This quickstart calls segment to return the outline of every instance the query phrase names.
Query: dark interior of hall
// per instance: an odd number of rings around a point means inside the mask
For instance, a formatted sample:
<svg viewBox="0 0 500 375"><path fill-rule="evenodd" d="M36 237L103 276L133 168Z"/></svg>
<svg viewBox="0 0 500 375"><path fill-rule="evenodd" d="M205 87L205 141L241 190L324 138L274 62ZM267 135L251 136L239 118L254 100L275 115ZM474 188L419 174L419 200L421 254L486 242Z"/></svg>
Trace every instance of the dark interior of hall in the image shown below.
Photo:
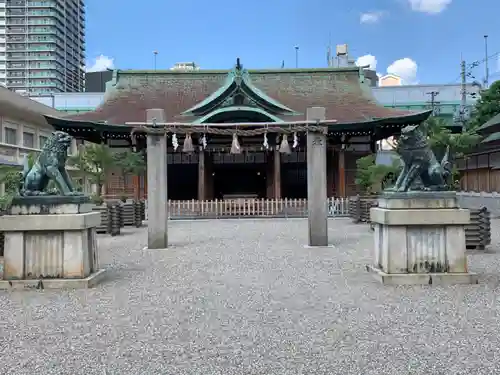
<svg viewBox="0 0 500 375"><path fill-rule="evenodd" d="M265 164L219 164L214 166L213 174L214 192L214 199L222 199L228 195L255 195L259 198L266 198L266 175Z"/></svg>

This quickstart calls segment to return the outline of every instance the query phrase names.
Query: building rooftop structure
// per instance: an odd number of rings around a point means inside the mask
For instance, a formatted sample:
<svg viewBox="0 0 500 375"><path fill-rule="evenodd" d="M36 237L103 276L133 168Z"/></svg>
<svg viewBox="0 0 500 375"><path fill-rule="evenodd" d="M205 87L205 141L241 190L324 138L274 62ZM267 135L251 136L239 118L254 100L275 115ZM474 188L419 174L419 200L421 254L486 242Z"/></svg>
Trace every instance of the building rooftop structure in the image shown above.
<svg viewBox="0 0 500 375"><path fill-rule="evenodd" d="M242 97L239 106L248 105L250 101L264 107L280 119L289 121L305 119L306 108L317 106L325 106L329 118L335 119L340 124L376 121L386 118L396 118L413 114L408 111L402 111L383 107L375 100L369 87L365 85L363 70L357 67L306 69L248 70L238 68L232 71L221 70L177 71L149 71L117 70L108 85L109 89L104 96L104 100L94 111L68 117L68 121L106 122L110 124L144 121L144 109L149 108L160 108L165 110L168 121L191 122L207 114L232 96L237 85L241 88Z"/></svg>
<svg viewBox="0 0 500 375"><path fill-rule="evenodd" d="M371 91L373 96L378 103L386 107L398 109L419 111L420 110L431 109L432 105L430 93L435 92L439 93L435 98L435 111L437 115L447 118L451 121L458 116L461 103L461 86L457 84L411 85L403 86L371 87ZM71 114L77 114L95 110L104 101L105 95L104 90L101 92L71 93L58 93L50 95L32 97L32 99L66 113ZM479 97L480 91L480 87L470 84L466 85L468 93L476 93L476 96L468 95L466 99L467 107L473 106Z"/></svg>

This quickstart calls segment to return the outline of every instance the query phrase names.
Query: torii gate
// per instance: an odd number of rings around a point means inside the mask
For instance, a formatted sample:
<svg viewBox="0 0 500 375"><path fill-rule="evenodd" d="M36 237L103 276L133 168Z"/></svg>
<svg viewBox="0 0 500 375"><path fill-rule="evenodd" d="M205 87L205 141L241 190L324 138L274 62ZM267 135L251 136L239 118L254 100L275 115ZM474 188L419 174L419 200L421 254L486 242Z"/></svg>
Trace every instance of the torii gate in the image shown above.
<svg viewBox="0 0 500 375"><path fill-rule="evenodd" d="M328 125L336 124L336 120L326 120L326 109L322 107L312 107L307 109L305 121L270 123L223 123L196 125L181 123L167 123L164 109L146 109L146 123L128 123L135 127L133 132L142 132L147 134L148 237L148 249L162 249L168 247L167 145L167 133L172 132L174 127L177 133L218 133L223 132L224 134L232 129L238 128L237 134L245 136L245 132L258 133L273 133L307 132L307 179L308 201L308 246L328 247L328 230L327 219L328 215L327 196L327 135ZM244 127L261 127L261 129L245 130Z"/></svg>

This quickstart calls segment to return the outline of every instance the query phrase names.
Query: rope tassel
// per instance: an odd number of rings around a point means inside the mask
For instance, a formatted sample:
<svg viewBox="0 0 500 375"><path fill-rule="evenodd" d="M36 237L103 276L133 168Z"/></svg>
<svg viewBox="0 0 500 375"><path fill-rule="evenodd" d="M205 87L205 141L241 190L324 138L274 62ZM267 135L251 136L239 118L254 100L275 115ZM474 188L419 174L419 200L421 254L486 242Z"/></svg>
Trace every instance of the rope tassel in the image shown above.
<svg viewBox="0 0 500 375"><path fill-rule="evenodd" d="M174 133L172 136L172 145L175 152L179 146L177 135Z"/></svg>
<svg viewBox="0 0 500 375"><path fill-rule="evenodd" d="M264 138L263 145L266 150L270 149L269 148L269 145L267 136L267 132L265 133L264 134Z"/></svg>
<svg viewBox="0 0 500 375"><path fill-rule="evenodd" d="M288 136L285 134L283 134L281 143L279 149L280 153L284 153L289 154L291 153L291 150L288 141Z"/></svg>
<svg viewBox="0 0 500 375"><path fill-rule="evenodd" d="M238 139L236 132L235 134L234 132L233 137L231 149L231 153L234 154L240 154L241 152L241 148Z"/></svg>
<svg viewBox="0 0 500 375"><path fill-rule="evenodd" d="M206 135L204 132L201 140L201 142L203 149L206 149L207 145L207 140Z"/></svg>
<svg viewBox="0 0 500 375"><path fill-rule="evenodd" d="M186 139L185 137L183 148L183 152L190 153L190 152L194 152L193 142L192 141L191 134L187 133L189 134L186 134Z"/></svg>

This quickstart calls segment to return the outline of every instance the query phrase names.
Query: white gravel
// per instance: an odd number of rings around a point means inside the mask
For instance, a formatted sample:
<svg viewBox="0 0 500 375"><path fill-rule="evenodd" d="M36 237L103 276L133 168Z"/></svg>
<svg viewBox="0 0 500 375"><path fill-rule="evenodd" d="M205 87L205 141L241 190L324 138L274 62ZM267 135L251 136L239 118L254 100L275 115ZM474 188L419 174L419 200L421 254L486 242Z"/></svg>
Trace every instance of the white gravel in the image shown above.
<svg viewBox="0 0 500 375"><path fill-rule="evenodd" d="M500 239L497 220L493 221L493 244L487 252L473 252L469 257L471 271L481 274L480 285L441 287L390 287L379 285L363 267L371 261L372 233L366 225L352 225L348 219L337 219L329 221L331 248L314 249L306 248L307 222L303 220L264 220L172 222L170 228L171 249L165 250L143 250L146 243L146 229L129 229L121 237L100 236L101 262L110 269L108 280L92 290L0 292L0 374L118 375L189 374L351 374L355 375L452 374L498 374L500 366L500 305L499 301Z"/></svg>

